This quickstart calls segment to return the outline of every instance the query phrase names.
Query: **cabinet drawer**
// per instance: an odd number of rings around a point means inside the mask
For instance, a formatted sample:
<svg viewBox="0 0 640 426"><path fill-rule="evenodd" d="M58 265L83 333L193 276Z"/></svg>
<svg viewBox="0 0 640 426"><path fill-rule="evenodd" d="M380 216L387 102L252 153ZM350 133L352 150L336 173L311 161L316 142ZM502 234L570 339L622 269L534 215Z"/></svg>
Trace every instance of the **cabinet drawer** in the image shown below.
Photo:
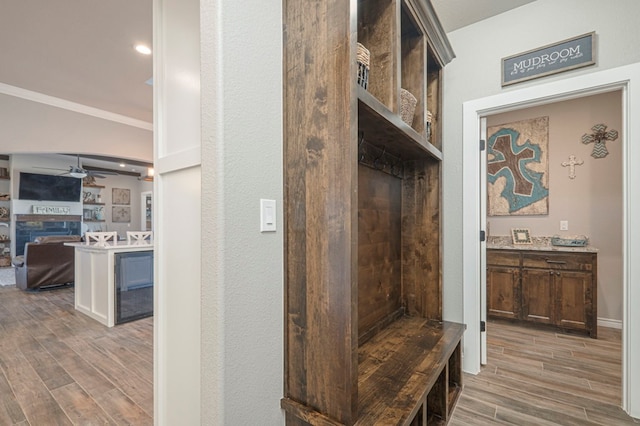
<svg viewBox="0 0 640 426"><path fill-rule="evenodd" d="M593 269L592 255L587 253L553 253L547 252L533 253L529 252L523 255L523 267L536 268L546 268L566 270L592 271Z"/></svg>
<svg viewBox="0 0 640 426"><path fill-rule="evenodd" d="M520 267L520 253L518 252L503 250L493 250L489 249L491 250L487 250L487 265L511 266Z"/></svg>

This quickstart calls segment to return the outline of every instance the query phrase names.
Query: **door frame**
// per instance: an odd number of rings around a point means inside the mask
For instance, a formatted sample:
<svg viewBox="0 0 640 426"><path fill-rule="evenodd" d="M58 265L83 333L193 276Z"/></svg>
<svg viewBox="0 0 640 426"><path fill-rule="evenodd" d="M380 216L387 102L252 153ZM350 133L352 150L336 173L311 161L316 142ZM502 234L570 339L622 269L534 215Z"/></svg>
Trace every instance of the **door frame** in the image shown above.
<svg viewBox="0 0 640 426"><path fill-rule="evenodd" d="M622 91L623 197L623 327L622 331L623 349L623 370L622 379L623 391L622 408L634 417L640 417L640 365L632 363L632 359L640 359L640 310L629 309L640 304L640 286L631 286L631 282L640 282L640 264L629 261L640 257L640 223L634 223L629 219L640 216L640 167L633 167L640 159L640 147L631 143L635 136L640 134L640 120L632 120L632 113L640 111L640 63L628 65L519 89L463 103L463 145L469 149L463 149L463 259L464 321L467 327L463 344L464 357L463 366L464 371L473 374L479 373L481 362L481 335L480 328L482 292L480 282L480 271L485 252L479 240L480 229L480 187L486 184L486 176L481 176L478 181L481 152L477 145L480 138L480 119L489 115L618 90Z"/></svg>
<svg viewBox="0 0 640 426"><path fill-rule="evenodd" d="M153 231L153 191L145 191L140 194L141 200L140 215L140 229L143 231ZM146 217L147 213L147 198L151 198L151 222L149 227L147 227L147 221Z"/></svg>

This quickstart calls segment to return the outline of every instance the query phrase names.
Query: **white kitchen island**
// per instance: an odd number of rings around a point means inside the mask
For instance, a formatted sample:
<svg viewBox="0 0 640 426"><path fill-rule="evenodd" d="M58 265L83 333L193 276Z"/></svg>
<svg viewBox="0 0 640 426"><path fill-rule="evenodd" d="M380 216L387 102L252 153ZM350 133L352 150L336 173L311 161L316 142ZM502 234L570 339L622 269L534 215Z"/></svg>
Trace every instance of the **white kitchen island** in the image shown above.
<svg viewBox="0 0 640 426"><path fill-rule="evenodd" d="M153 243L137 242L129 244L125 241L101 243L65 243L75 248L75 309L109 327L119 323L151 315L153 308ZM141 308L144 312L135 312Z"/></svg>

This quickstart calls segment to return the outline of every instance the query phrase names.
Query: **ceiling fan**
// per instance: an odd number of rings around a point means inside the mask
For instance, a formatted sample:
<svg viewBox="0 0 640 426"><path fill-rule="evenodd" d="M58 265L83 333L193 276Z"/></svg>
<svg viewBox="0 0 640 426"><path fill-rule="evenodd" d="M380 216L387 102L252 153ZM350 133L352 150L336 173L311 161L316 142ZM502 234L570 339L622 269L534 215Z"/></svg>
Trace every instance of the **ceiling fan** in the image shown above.
<svg viewBox="0 0 640 426"><path fill-rule="evenodd" d="M81 156L77 155L77 165L70 165L68 169L41 167L34 167L36 168L52 170L56 170L65 171L65 173L61 173L61 175L69 175L72 177L82 179L88 177L101 178L105 178L105 175L118 175L118 173L113 171L99 170L100 171L92 170L88 170L82 167L80 161L80 157Z"/></svg>

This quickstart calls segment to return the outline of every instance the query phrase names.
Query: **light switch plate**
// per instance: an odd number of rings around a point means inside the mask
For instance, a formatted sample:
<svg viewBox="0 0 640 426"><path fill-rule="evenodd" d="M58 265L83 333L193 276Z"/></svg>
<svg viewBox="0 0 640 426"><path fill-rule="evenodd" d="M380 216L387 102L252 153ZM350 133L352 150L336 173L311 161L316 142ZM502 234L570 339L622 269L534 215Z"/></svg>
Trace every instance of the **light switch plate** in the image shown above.
<svg viewBox="0 0 640 426"><path fill-rule="evenodd" d="M568 229L568 221L564 220L561 220L560 223L560 230L563 231L567 231Z"/></svg>
<svg viewBox="0 0 640 426"><path fill-rule="evenodd" d="M260 232L276 232L276 222L277 218L276 213L276 201L267 199L260 199Z"/></svg>

